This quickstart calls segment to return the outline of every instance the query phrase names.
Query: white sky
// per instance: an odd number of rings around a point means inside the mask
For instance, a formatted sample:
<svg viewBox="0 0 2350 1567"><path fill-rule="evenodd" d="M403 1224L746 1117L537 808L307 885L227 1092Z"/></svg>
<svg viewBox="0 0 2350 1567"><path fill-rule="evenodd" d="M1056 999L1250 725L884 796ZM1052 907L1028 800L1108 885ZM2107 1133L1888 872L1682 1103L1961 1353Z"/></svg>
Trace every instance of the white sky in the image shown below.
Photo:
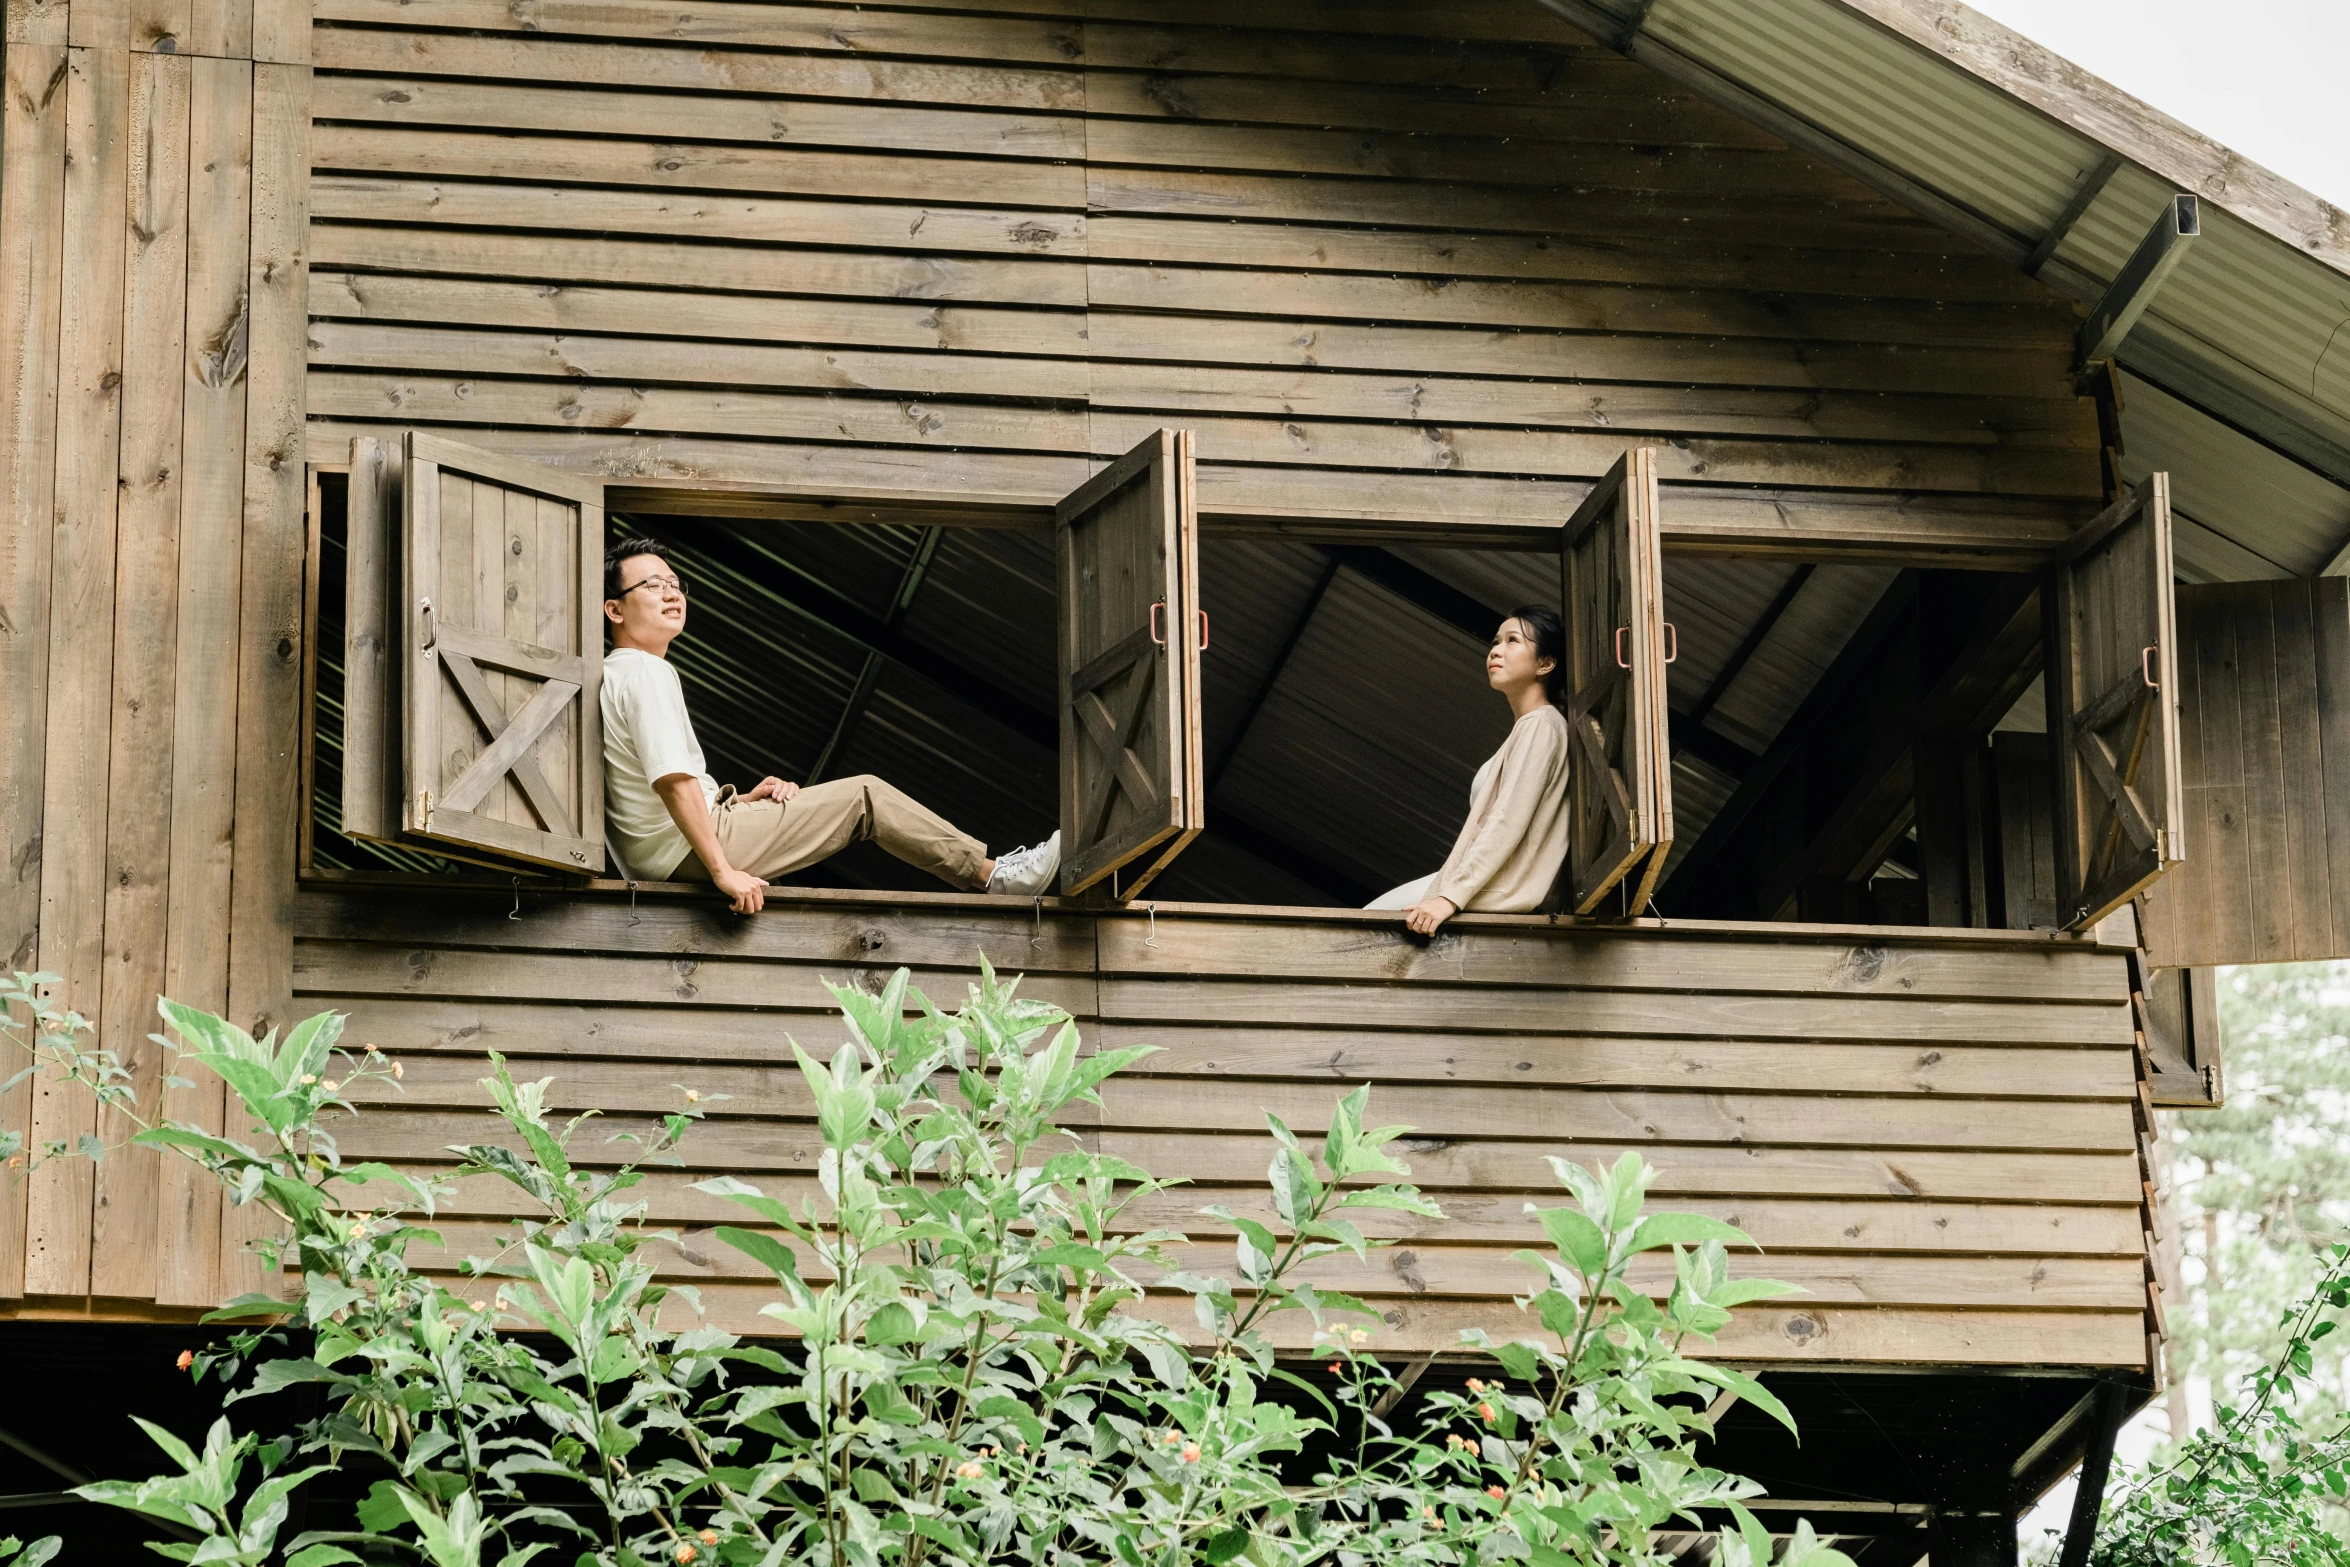
<svg viewBox="0 0 2350 1567"><path fill-rule="evenodd" d="M2350 0L1968 0L1977 9L2338 206L2350 207L2350 114L2345 114L2345 81L2350 78Z"/></svg>

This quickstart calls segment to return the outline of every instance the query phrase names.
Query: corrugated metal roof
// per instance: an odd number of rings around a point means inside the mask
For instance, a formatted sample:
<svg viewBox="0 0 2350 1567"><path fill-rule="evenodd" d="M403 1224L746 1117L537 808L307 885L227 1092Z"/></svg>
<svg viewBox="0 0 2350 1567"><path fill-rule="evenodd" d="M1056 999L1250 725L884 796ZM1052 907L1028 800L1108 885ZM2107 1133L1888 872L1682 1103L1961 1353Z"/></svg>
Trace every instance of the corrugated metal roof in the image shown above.
<svg viewBox="0 0 2350 1567"><path fill-rule="evenodd" d="M1656 0L1630 52L1672 75L1709 74L1917 188L1966 220L1952 224L2014 260L2040 242L2111 153L2125 160L2058 245L2042 279L2086 299L2102 293L2173 193L2185 189L2203 199L2204 230L2118 354L2125 369L2169 395L2156 412L2136 412L2126 425L2129 469L2196 473L2195 536L2181 552L2194 575L2224 577L2350 569L2350 218L1952 0ZM1547 0L1571 21L1630 17L1637 0Z"/></svg>

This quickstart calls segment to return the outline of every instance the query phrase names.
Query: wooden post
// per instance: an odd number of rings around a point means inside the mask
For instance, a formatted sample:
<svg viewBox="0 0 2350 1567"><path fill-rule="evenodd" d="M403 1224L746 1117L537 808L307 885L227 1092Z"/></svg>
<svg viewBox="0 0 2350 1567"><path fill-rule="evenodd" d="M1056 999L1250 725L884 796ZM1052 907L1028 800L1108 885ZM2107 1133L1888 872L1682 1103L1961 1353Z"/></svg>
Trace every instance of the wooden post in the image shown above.
<svg viewBox="0 0 2350 1567"><path fill-rule="evenodd" d="M2086 1567L2100 1516L2116 1440L2126 1406L2126 1391L2120 1383L2110 1382L2104 1387L2087 1450L2083 1459L2059 1567Z"/></svg>

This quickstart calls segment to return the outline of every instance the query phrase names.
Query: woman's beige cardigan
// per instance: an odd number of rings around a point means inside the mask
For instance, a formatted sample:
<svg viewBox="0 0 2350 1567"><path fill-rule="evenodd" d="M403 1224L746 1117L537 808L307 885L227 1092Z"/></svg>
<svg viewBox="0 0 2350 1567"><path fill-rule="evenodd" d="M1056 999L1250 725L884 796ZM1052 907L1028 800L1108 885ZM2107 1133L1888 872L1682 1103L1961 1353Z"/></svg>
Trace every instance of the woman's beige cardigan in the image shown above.
<svg viewBox="0 0 2350 1567"><path fill-rule="evenodd" d="M1446 861L1429 887L1429 895L1445 897L1461 909L1496 912L1532 912L1542 907L1553 891L1568 847L1569 815L1566 789L1570 736L1565 716L1548 704L1517 720L1500 750L1480 769L1473 783L1468 817Z"/></svg>

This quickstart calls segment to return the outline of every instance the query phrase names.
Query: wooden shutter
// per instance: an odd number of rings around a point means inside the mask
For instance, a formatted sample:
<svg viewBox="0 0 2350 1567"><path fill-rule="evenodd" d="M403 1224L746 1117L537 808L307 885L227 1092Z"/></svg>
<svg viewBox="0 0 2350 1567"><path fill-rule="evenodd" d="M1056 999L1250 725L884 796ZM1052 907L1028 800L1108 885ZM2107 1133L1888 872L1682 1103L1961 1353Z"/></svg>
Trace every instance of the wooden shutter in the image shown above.
<svg viewBox="0 0 2350 1567"><path fill-rule="evenodd" d="M602 489L599 484L418 432L407 433L402 481L401 579L403 826L408 835L468 852L580 873L601 872L605 862L600 721Z"/></svg>
<svg viewBox="0 0 2350 1567"><path fill-rule="evenodd" d="M2350 958L2350 580L2321 577L2184 586L2177 593L2183 864L2145 891L2140 914L2148 960L2160 969Z"/></svg>
<svg viewBox="0 0 2350 1567"><path fill-rule="evenodd" d="M1056 510L1059 593L1062 893L1073 896L1116 874L1115 891L1129 898L1150 882L1200 830L1204 820L1199 661L1205 630L1199 604L1191 432L1160 430L1065 499Z"/></svg>
<svg viewBox="0 0 2350 1567"><path fill-rule="evenodd" d="M2044 604L2051 746L2056 786L2056 839L2059 909L2068 928L2093 925L2182 858L2181 780L2168 476L2157 472L2070 539L2050 569Z"/></svg>
<svg viewBox="0 0 2350 1567"><path fill-rule="evenodd" d="M1562 537L1562 577L1571 699L1567 713L1573 743L1569 761L1570 841L1562 901L1575 913L1590 913L1619 883L1627 885L1626 909L1635 914L1645 908L1671 843L1669 757L1657 487L1652 452L1635 447L1619 460L1566 524Z"/></svg>
<svg viewBox="0 0 2350 1567"><path fill-rule="evenodd" d="M346 505L341 830L352 839L392 842L401 835L403 779L399 763L400 717L397 682L402 661L393 655L399 616L398 537L402 527L399 482L403 454L400 445L372 438L353 438Z"/></svg>

